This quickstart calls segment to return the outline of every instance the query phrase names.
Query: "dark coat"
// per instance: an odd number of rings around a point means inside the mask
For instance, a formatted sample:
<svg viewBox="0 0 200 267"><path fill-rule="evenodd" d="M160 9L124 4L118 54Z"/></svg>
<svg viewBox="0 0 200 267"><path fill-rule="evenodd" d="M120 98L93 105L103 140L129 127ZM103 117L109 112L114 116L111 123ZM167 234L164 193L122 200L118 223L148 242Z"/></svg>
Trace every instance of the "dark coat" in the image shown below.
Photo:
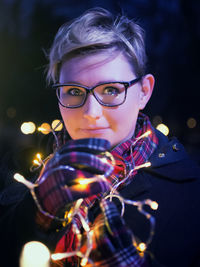
<svg viewBox="0 0 200 267"><path fill-rule="evenodd" d="M183 267L196 266L200 266L200 213L199 209L200 197L200 168L189 158L182 145L175 139L170 140L159 132L156 132L159 139L159 146L153 154L150 159L152 166L149 168L139 170L130 185L121 190L121 195L125 198L136 200L142 200L148 198L158 202L159 206L158 211L150 211L156 220L155 234L147 252L152 266ZM36 208L33 200L30 194L23 185L14 182L14 185L3 191L0 195L0 232L1 244L0 255L1 257L0 266L5 267L13 267L18 266L18 260L20 252L24 243L34 240L38 240L44 243L53 251L57 242L60 238L65 230L58 232L54 231L45 233L39 230L35 224L34 219ZM132 230L137 239L145 242L149 233L149 221L132 206L127 205L125 209L125 213L124 217L127 224Z"/></svg>
<svg viewBox="0 0 200 267"><path fill-rule="evenodd" d="M120 192L123 197L135 200L150 199L158 202L159 205L158 210L151 212L154 216L156 220L155 234L152 242L149 248L149 253L154 259L154 265L156 261L162 266L179 267L200 266L200 212L199 208L200 202L200 168L189 158L182 145L175 138L170 141L163 135L157 132L159 139L159 146L149 160L152 164L151 168L141 169L131 184ZM125 220L136 236L143 241L148 237L149 223L133 206L126 206Z"/></svg>

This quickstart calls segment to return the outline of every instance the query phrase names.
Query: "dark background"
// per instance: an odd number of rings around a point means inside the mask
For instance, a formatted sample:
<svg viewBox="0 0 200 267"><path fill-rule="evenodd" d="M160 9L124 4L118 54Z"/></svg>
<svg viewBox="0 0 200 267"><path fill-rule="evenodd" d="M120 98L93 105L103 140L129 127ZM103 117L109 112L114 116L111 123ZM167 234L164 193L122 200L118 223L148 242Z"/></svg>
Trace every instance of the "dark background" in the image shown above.
<svg viewBox="0 0 200 267"><path fill-rule="evenodd" d="M60 117L57 106L55 94L46 85L44 72L47 61L44 51L47 51L59 26L66 21L82 14L86 9L97 6L104 7L116 14L122 11L131 18L135 19L146 31L146 42L149 61L148 67L150 72L154 74L156 78L155 89L151 100L145 110L152 120L158 115L162 117L162 122L168 126L170 131L169 136L176 136L185 146L187 150L194 159L200 162L200 95L199 91L200 69L200 56L199 52L200 44L200 0L125 0L121 1L113 0L96 1L82 0L0 0L0 124L0 156L2 166L14 171L21 171L27 175L33 156L39 150L44 152L48 142L48 137L38 133L31 135L23 135L19 129L23 121L33 121L38 126L44 122L49 122ZM194 128L188 128L187 121L191 116L198 122Z"/></svg>

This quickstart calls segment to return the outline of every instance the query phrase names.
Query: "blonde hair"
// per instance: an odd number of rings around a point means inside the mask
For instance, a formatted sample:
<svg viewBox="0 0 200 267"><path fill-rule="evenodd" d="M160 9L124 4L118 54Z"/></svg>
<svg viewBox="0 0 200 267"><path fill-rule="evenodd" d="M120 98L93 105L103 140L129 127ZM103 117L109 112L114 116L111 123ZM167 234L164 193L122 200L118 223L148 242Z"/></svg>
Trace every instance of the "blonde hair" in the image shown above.
<svg viewBox="0 0 200 267"><path fill-rule="evenodd" d="M144 39L144 30L137 24L123 15L114 17L110 12L102 8L93 8L88 10L76 19L64 24L59 28L49 52L49 61L47 77L48 82L54 82L58 81L60 68L63 62L72 57L80 55L88 55L92 53L97 53L103 51L111 50L115 49L123 52L132 66L136 75L140 76L145 74L146 57Z"/></svg>

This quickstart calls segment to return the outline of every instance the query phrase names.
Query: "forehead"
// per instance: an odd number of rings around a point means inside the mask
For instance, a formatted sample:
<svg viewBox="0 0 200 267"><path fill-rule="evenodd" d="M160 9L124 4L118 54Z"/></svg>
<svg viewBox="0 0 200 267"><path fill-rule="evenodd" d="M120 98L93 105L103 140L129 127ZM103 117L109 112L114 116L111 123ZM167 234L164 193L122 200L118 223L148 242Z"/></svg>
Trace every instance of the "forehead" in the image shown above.
<svg viewBox="0 0 200 267"><path fill-rule="evenodd" d="M125 81L133 78L134 73L133 69L131 65L123 54L119 52L110 53L106 52L102 52L97 54L77 56L67 60L62 64L60 72L60 82L67 82L87 80L87 82L91 80L91 82L95 80L98 82L101 80L104 81L108 80Z"/></svg>

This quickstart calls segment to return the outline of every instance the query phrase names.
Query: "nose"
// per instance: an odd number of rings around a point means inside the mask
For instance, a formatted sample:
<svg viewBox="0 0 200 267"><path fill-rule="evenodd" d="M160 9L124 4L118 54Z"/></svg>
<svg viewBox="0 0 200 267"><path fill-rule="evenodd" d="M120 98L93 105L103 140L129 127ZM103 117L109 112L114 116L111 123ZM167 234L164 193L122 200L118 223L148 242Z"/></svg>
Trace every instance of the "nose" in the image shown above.
<svg viewBox="0 0 200 267"><path fill-rule="evenodd" d="M85 118L91 121L92 122L98 120L102 115L102 108L103 108L101 104L98 103L98 102L93 95L89 94L86 102L84 105L84 118Z"/></svg>

